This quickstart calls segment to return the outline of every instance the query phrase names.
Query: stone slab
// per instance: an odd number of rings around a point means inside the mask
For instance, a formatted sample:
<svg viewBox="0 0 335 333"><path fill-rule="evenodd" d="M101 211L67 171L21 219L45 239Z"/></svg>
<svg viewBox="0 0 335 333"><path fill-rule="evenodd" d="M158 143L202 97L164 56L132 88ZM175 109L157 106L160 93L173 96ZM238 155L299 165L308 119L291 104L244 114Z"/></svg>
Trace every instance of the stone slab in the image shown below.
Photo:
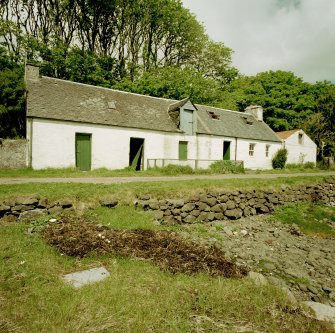
<svg viewBox="0 0 335 333"><path fill-rule="evenodd" d="M110 276L110 274L106 269L105 267L98 267L100 268L95 268L83 271L67 274L62 277L64 281L65 281L70 284L75 288L79 288L85 285L101 281L105 279Z"/></svg>
<svg viewBox="0 0 335 333"><path fill-rule="evenodd" d="M331 322L335 329L335 307L316 302L307 301L302 303L313 310L315 314L315 318L318 320L327 321Z"/></svg>

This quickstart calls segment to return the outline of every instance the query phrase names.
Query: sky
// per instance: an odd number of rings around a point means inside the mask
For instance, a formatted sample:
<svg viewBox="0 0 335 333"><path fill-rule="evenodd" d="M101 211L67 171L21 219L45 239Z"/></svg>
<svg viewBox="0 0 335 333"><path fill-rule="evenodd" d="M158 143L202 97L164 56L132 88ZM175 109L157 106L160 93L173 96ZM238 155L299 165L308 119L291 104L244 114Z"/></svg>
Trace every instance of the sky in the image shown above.
<svg viewBox="0 0 335 333"><path fill-rule="evenodd" d="M218 42L222 42L233 50L233 64L242 74L251 75L270 70L282 70L291 71L308 82L313 83L317 81L329 80L335 83L335 0L182 0L184 7L188 8L204 26L211 39Z"/></svg>

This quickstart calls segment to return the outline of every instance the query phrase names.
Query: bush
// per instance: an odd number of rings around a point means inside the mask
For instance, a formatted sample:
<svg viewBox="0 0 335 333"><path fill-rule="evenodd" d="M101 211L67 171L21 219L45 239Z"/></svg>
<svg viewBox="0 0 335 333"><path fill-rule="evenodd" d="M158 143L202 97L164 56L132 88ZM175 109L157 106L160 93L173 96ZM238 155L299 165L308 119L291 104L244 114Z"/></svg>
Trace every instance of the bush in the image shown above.
<svg viewBox="0 0 335 333"><path fill-rule="evenodd" d="M219 161L213 162L209 167L210 170L215 173L244 173L244 168L243 163L237 163L234 161L225 160L221 160Z"/></svg>
<svg viewBox="0 0 335 333"><path fill-rule="evenodd" d="M287 156L288 152L286 148L281 148L283 149L279 149L275 155L272 160L272 165L273 169L283 169L285 166L287 160Z"/></svg>

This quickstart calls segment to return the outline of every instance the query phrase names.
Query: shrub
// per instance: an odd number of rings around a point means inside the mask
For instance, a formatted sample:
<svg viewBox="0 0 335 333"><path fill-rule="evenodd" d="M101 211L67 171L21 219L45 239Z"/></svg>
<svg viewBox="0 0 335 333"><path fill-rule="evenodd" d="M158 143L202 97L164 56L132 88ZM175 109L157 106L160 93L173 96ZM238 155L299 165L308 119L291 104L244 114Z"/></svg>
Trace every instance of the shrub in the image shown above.
<svg viewBox="0 0 335 333"><path fill-rule="evenodd" d="M158 169L163 173L169 175L188 174L193 174L196 172L189 166L183 166L170 164L165 167Z"/></svg>
<svg viewBox="0 0 335 333"><path fill-rule="evenodd" d="M244 173L244 168L243 163L237 163L234 161L225 160L221 160L219 161L213 162L209 167L210 170L215 173Z"/></svg>
<svg viewBox="0 0 335 333"><path fill-rule="evenodd" d="M286 148L283 148L278 150L272 160L272 165L273 169L283 169L285 166L287 160L287 156L288 152Z"/></svg>

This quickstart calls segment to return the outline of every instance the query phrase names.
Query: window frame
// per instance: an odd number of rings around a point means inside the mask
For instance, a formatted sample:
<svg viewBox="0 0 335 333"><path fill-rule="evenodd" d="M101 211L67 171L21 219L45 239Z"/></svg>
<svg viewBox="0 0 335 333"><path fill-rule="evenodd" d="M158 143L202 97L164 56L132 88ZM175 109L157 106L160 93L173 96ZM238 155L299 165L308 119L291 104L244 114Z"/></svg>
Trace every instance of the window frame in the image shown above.
<svg viewBox="0 0 335 333"><path fill-rule="evenodd" d="M266 144L265 149L265 157L268 158L269 158L270 146L272 145Z"/></svg>
<svg viewBox="0 0 335 333"><path fill-rule="evenodd" d="M255 155L255 148L256 144L254 143L249 143L249 157L254 157Z"/></svg>

